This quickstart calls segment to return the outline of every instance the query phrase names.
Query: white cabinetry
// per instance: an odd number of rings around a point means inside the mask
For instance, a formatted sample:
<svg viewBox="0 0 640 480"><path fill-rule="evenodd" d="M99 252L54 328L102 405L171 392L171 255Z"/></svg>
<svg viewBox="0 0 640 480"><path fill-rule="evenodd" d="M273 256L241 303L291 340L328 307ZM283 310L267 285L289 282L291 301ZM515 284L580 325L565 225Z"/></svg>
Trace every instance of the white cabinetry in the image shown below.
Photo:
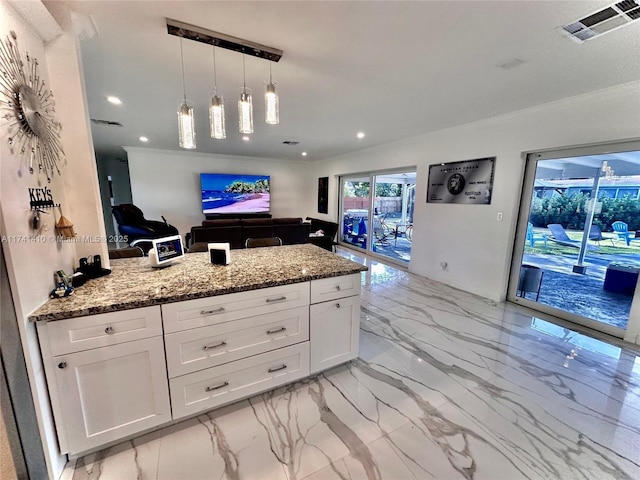
<svg viewBox="0 0 640 480"><path fill-rule="evenodd" d="M348 361L357 357L359 344L360 298L360 274L316 280L311 282L311 298L312 304L310 308L310 372L315 373Z"/></svg>
<svg viewBox="0 0 640 480"><path fill-rule="evenodd" d="M38 324L41 345L60 445L61 453L77 454L164 423L171 420L163 341L160 320L160 307L144 308Z"/></svg>
<svg viewBox="0 0 640 480"><path fill-rule="evenodd" d="M165 333L175 332L193 328L222 323L242 318L252 317L291 308L309 305L309 282L293 284L229 294L162 305L162 313Z"/></svg>
<svg viewBox="0 0 640 480"><path fill-rule="evenodd" d="M309 346L308 341L298 344L242 359L216 367L203 370L171 379L170 385L174 420L179 418L231 402L309 376Z"/></svg>
<svg viewBox="0 0 640 480"><path fill-rule="evenodd" d="M177 419L216 407L302 378L309 375L309 313L310 283L306 282L163 305L162 314L165 332L165 339L173 418Z"/></svg>
<svg viewBox="0 0 640 480"><path fill-rule="evenodd" d="M358 354L360 273L224 295L57 321L39 322L37 326L61 451L75 456L176 419L196 414L297 380L355 358Z"/></svg>

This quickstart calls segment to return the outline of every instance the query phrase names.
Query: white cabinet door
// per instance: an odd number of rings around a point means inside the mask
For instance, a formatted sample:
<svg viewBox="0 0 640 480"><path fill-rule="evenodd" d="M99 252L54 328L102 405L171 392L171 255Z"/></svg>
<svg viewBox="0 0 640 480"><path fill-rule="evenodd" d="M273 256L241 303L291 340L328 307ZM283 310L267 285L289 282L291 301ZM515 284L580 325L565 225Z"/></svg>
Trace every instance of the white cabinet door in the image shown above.
<svg viewBox="0 0 640 480"><path fill-rule="evenodd" d="M62 453L76 454L169 421L171 417L162 337L154 337L106 347L54 357L51 370L55 372L55 378L64 423L56 428L64 428L65 434L60 446Z"/></svg>
<svg viewBox="0 0 640 480"><path fill-rule="evenodd" d="M353 296L332 301L311 305L310 310L310 368L312 374L348 361L358 356L359 340L360 296Z"/></svg>

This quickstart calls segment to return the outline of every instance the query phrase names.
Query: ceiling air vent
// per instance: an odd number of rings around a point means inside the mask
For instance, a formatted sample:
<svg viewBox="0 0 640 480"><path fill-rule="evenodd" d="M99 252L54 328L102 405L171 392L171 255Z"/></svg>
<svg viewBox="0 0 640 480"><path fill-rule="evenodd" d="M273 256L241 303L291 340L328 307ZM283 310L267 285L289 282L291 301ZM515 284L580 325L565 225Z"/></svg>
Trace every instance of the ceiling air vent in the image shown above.
<svg viewBox="0 0 640 480"><path fill-rule="evenodd" d="M115 121L111 121L98 119L93 119L92 117L91 121L93 124L98 125L108 126L117 127L121 127L124 126L120 123Z"/></svg>
<svg viewBox="0 0 640 480"><path fill-rule="evenodd" d="M292 145L290 146L297 145L301 142L297 141L283 141L283 144L288 145Z"/></svg>
<svg viewBox="0 0 640 480"><path fill-rule="evenodd" d="M562 28L571 38L580 43L628 24L631 22L640 18L640 0L625 0L611 5L583 18L562 27Z"/></svg>

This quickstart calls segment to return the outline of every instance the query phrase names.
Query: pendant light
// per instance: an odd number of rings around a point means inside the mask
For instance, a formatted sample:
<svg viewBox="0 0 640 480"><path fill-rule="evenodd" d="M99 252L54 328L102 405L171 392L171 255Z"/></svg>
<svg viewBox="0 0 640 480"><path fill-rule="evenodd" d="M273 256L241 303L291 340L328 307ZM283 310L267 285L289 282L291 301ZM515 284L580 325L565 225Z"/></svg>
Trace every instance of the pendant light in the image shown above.
<svg viewBox="0 0 640 480"><path fill-rule="evenodd" d="M246 87L245 57L243 53L243 86L241 90L240 98L238 103L239 123L239 132L243 134L249 134L253 133L253 114L251 90Z"/></svg>
<svg viewBox="0 0 640 480"><path fill-rule="evenodd" d="M183 85L183 99L180 103L178 109L179 139L179 147L187 149L196 149L195 128L195 122L193 104L186 99L186 88L184 68L183 50L181 37L180 41Z"/></svg>
<svg viewBox="0 0 640 480"><path fill-rule="evenodd" d="M269 83L266 87L265 98L265 123L274 125L279 123L279 99L275 89L275 86L272 81L271 62L269 62L270 78Z"/></svg>
<svg viewBox="0 0 640 480"><path fill-rule="evenodd" d="M214 80L214 90L209 108L210 130L211 139L225 139L226 137L225 117L224 106L224 100L223 96L217 94L217 79L216 70L215 47L214 45L213 50Z"/></svg>

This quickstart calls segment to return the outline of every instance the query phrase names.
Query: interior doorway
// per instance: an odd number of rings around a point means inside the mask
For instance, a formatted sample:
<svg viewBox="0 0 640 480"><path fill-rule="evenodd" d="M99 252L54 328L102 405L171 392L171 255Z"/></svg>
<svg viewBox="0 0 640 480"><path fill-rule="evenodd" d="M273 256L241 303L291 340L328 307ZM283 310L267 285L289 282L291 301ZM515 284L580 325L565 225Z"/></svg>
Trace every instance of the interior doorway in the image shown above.
<svg viewBox="0 0 640 480"><path fill-rule="evenodd" d="M355 248L361 249L400 264L406 264L410 261L413 225L413 216L415 201L415 191L416 173L414 169L377 172L340 177L340 243Z"/></svg>
<svg viewBox="0 0 640 480"><path fill-rule="evenodd" d="M122 204L127 204L132 203L132 196L128 161L126 152L122 152L118 157L96 154L98 177L105 228L108 239L115 239L119 238L117 224L112 214L112 206ZM109 247L114 248L125 246L110 242Z"/></svg>
<svg viewBox="0 0 640 480"><path fill-rule="evenodd" d="M631 319L630 313L638 296L636 287L640 270L640 141L530 154L528 157L508 294L509 300L621 338L626 338L628 330L637 331L639 319Z"/></svg>

